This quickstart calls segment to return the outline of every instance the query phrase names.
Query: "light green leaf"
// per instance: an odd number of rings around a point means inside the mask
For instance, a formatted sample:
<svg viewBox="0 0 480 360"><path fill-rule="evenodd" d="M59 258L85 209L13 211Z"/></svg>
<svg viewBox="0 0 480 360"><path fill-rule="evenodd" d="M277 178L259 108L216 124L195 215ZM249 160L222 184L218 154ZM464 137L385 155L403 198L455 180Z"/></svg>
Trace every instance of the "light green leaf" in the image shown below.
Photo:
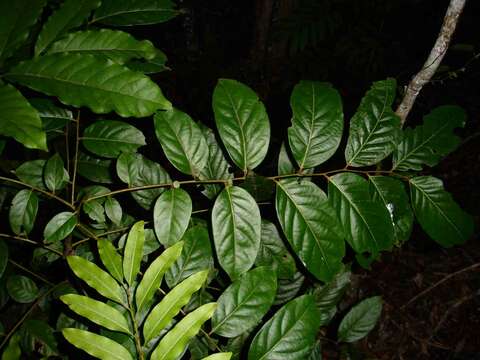
<svg viewBox="0 0 480 360"><path fill-rule="evenodd" d="M182 307L188 303L193 294L201 288L206 280L208 275L208 269L197 273L189 277L176 286L168 293L164 297L161 302L154 307L146 319L143 328L143 332L146 343L159 335L161 331L165 328L180 311Z"/></svg>
<svg viewBox="0 0 480 360"><path fill-rule="evenodd" d="M224 337L232 338L238 336L252 328L258 323L271 307L275 298L277 287L276 274L271 267L264 267L256 268L246 273L237 280L232 283L220 296L217 302L218 306L212 318L212 332L216 333Z"/></svg>
<svg viewBox="0 0 480 360"><path fill-rule="evenodd" d="M272 360L282 358L287 358L290 360L304 360L310 353L315 343L317 331L319 327L319 314L312 296L304 295L293 300L285 305L267 322L266 322L255 336L251 344L248 355L248 360Z"/></svg>
<svg viewBox="0 0 480 360"><path fill-rule="evenodd" d="M9 221L13 232L18 235L22 233L23 231L28 234L33 228L38 209L38 196L31 190L26 190L26 189L18 192L13 199L9 212Z"/></svg>
<svg viewBox="0 0 480 360"><path fill-rule="evenodd" d="M105 218L105 213L104 208L101 203L100 199L96 200L97 199L90 201L83 204L82 208L84 212L88 215L90 219L99 223L105 223L106 219Z"/></svg>
<svg viewBox="0 0 480 360"><path fill-rule="evenodd" d="M339 326L338 333L338 340L342 342L354 342L363 338L374 328L381 314L382 308L382 302L381 297L375 296L364 300L352 308L342 320Z"/></svg>
<svg viewBox="0 0 480 360"><path fill-rule="evenodd" d="M69 122L73 121L73 113L69 110L57 107L53 102L47 99L39 98L34 98L29 100L30 104L36 109L42 121L43 129L47 132L53 132L61 129L65 127Z"/></svg>
<svg viewBox="0 0 480 360"><path fill-rule="evenodd" d="M421 176L410 179L410 191L411 199L416 218L424 230L431 238L444 247L450 247L456 245L462 244L472 236L474 231L474 225L472 217L461 209L449 193L445 191L441 180L430 176Z"/></svg>
<svg viewBox="0 0 480 360"><path fill-rule="evenodd" d="M31 160L24 163L18 167L15 171L15 175L22 181L39 189L46 190L46 188L43 179L44 168L46 161L44 160Z"/></svg>
<svg viewBox="0 0 480 360"><path fill-rule="evenodd" d="M0 135L11 136L28 148L35 149L47 150L46 139L46 135L43 129L41 120L38 113L15 87L8 84L4 84L0 82L0 121L2 125L0 128Z"/></svg>
<svg viewBox="0 0 480 360"><path fill-rule="evenodd" d="M222 352L224 353L219 353L213 354L203 358L202 360L230 360L232 356L232 353L230 352Z"/></svg>
<svg viewBox="0 0 480 360"><path fill-rule="evenodd" d="M360 105L357 111L350 121L350 127L349 136L345 151L345 158L348 165L357 167L373 165L379 162L385 158L396 148L400 133L400 119L394 112L391 107L395 98L396 84L395 79L390 78L386 80L375 82L362 100Z"/></svg>
<svg viewBox="0 0 480 360"><path fill-rule="evenodd" d="M192 211L192 202L190 197L187 192L179 188L177 189L170 189L163 193L157 200L155 204L153 213L155 233L159 242L166 246L172 245L180 240L185 232L188 226Z"/></svg>
<svg viewBox="0 0 480 360"><path fill-rule="evenodd" d="M212 226L214 242L219 262L222 267L232 279L238 278L242 274L248 271L254 263L260 246L261 228L261 220L259 208L255 201L247 191L237 186L227 186L218 196L212 209Z"/></svg>
<svg viewBox="0 0 480 360"><path fill-rule="evenodd" d="M85 351L89 354L97 358L104 360L133 360L133 359L130 353L126 348L114 341L106 337L98 335L89 331L72 328L66 328L62 330L63 336L71 343L75 346Z"/></svg>
<svg viewBox="0 0 480 360"><path fill-rule="evenodd" d="M343 113L341 99L338 93L330 84L310 81L301 81L293 90L290 101L293 113L292 121L292 125L288 130L288 137L290 148L295 159L301 170L308 168L312 168L321 164L330 158L335 152L339 146L343 130Z"/></svg>
<svg viewBox="0 0 480 360"><path fill-rule="evenodd" d="M112 160L102 159L96 158L80 151L78 156L77 163L77 170L78 174L90 181L95 182L109 184L113 183L112 175L111 174Z"/></svg>
<svg viewBox="0 0 480 360"><path fill-rule="evenodd" d="M93 263L78 256L68 256L67 259L69 265L75 275L84 281L102 295L121 304L124 303L125 298L125 294L114 278Z"/></svg>
<svg viewBox="0 0 480 360"><path fill-rule="evenodd" d="M422 170L423 165L434 166L445 156L456 149L460 143L460 138L453 133L454 129L465 126L466 115L464 110L457 106L440 106L432 111L424 117L423 125L418 126L413 129L409 128L404 131L402 140L393 154L393 170L407 171L408 170Z"/></svg>
<svg viewBox="0 0 480 360"><path fill-rule="evenodd" d="M77 218L75 213L69 212L63 212L56 215L49 221L45 227L43 235L45 243L51 243L60 241L64 239L71 234L77 224Z"/></svg>
<svg viewBox="0 0 480 360"><path fill-rule="evenodd" d="M115 198L111 197L107 197L105 201L104 208L105 206L105 212L107 216L114 224L118 225L122 224L121 223L123 212L120 204Z"/></svg>
<svg viewBox="0 0 480 360"><path fill-rule="evenodd" d="M63 103L77 107L88 106L93 112L102 114L114 111L122 117L144 117L153 114L156 110L163 109L167 110L171 108L170 102L164 98L160 88L151 80L142 74L130 70L109 60L100 59L92 55L68 54L55 54L36 58L23 62L13 68L8 75L9 78L34 90L42 92L48 95L57 96ZM71 71L64 71L65 68L74 69Z"/></svg>
<svg viewBox="0 0 480 360"><path fill-rule="evenodd" d="M39 294L39 290L37 286L34 281L29 278L25 276L17 275L10 275L7 280L6 286L9 296L15 301L21 303L31 303L37 298Z"/></svg>
<svg viewBox="0 0 480 360"><path fill-rule="evenodd" d="M151 355L151 360L175 360L178 356L182 354L191 338L195 336L199 331L203 323L205 323L212 315L216 307L216 303L209 303L200 307L194 311L188 314L176 324L174 328L167 333L161 340Z"/></svg>
<svg viewBox="0 0 480 360"><path fill-rule="evenodd" d="M83 23L93 10L100 6L101 0L65 0L58 10L55 11L48 19L44 25L38 37L35 47L35 56L40 55L51 43L71 29L78 27Z"/></svg>
<svg viewBox="0 0 480 360"><path fill-rule="evenodd" d="M21 338L19 332L17 332L13 334L13 335L10 339L7 346L5 348L2 355L1 360L20 360L21 358L22 351L20 345Z"/></svg>
<svg viewBox="0 0 480 360"><path fill-rule="evenodd" d="M123 266L123 270L125 279L130 286L132 286L136 279L137 274L139 273L140 269L141 260L143 256L143 247L145 239L144 225L144 221L139 221L134 224L129 232L125 246L124 251Z"/></svg>
<svg viewBox="0 0 480 360"><path fill-rule="evenodd" d="M46 185L48 189L55 193L55 192L64 188L67 184L69 180L69 175L67 171L64 167L64 163L58 152L49 159L47 161L44 168L44 180Z"/></svg>
<svg viewBox="0 0 480 360"><path fill-rule="evenodd" d="M7 244L2 240L0 238L0 279L1 279L3 275L6 268L8 262L9 252Z"/></svg>
<svg viewBox="0 0 480 360"><path fill-rule="evenodd" d="M224 79L220 79L213 93L213 108L215 116L215 121L221 138L230 157L237 166L245 172L255 168L262 162L266 155L268 149L270 138L270 126L267 113L263 104L253 90L241 83L234 80Z"/></svg>
<svg viewBox="0 0 480 360"><path fill-rule="evenodd" d="M105 267L114 278L121 283L123 280L123 276L122 257L118 253L115 247L109 240L103 239L98 239L97 244L100 258Z"/></svg>
<svg viewBox="0 0 480 360"><path fill-rule="evenodd" d="M329 203L327 198L321 189L311 182L299 182L295 179L286 179L277 182L276 206L278 219L287 238L293 249L309 271L322 281L329 281L340 270L345 252L344 237L344 232L338 219L335 215L335 211Z"/></svg>

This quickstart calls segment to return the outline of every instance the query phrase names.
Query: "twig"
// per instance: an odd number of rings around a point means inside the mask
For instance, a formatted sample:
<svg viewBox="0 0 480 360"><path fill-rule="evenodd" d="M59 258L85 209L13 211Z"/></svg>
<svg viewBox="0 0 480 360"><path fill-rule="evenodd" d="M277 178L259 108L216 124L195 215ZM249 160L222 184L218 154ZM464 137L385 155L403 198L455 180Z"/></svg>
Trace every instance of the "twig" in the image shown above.
<svg viewBox="0 0 480 360"><path fill-rule="evenodd" d="M72 206L74 204L75 196L75 187L76 183L77 165L78 161L79 143L79 136L80 116L80 112L79 110L77 115L76 122L76 127L75 146L75 150L73 168L72 186L71 193L71 202Z"/></svg>
<svg viewBox="0 0 480 360"><path fill-rule="evenodd" d="M10 259L8 261L13 265L25 272L36 278L45 283L51 286L55 286L55 284L49 281L43 277L28 269L14 261Z"/></svg>
<svg viewBox="0 0 480 360"><path fill-rule="evenodd" d="M10 239L12 239L30 244L42 247L60 256L64 255L59 251L55 249L41 243L25 238L18 236L7 234L0 233L0 237Z"/></svg>

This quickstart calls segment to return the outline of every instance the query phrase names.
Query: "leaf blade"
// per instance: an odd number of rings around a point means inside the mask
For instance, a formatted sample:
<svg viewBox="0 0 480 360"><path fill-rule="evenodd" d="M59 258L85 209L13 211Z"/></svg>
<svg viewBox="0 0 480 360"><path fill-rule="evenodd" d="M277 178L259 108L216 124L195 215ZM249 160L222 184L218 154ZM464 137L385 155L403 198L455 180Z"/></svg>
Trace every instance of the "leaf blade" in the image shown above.
<svg viewBox="0 0 480 360"><path fill-rule="evenodd" d="M339 326L338 333L338 337L339 341L348 342L354 342L366 336L375 326L381 314L382 308L382 302L380 296L367 298L352 308L342 320Z"/></svg>
<svg viewBox="0 0 480 360"><path fill-rule="evenodd" d="M128 284L132 286L140 269L141 260L143 256L143 248L145 239L144 226L144 221L139 221L133 225L128 235L124 250L123 267L124 277Z"/></svg>

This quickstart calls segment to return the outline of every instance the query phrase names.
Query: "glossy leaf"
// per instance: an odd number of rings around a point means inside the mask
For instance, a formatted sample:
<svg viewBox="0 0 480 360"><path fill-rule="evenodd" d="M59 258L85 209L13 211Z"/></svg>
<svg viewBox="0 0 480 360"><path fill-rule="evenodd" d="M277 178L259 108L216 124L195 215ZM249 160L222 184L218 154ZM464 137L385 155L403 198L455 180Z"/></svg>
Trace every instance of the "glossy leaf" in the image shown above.
<svg viewBox="0 0 480 360"><path fill-rule="evenodd" d="M353 342L361 339L367 335L375 326L381 314L382 308L382 300L378 295L364 300L352 308L342 320L339 326L338 333L338 340L342 342Z"/></svg>
<svg viewBox="0 0 480 360"><path fill-rule="evenodd" d="M275 298L277 288L276 275L272 268L264 266L256 268L246 273L237 280L232 283L220 296L217 302L218 306L212 318L212 332L216 333L224 337L233 338L252 328L258 323L271 307Z"/></svg>
<svg viewBox="0 0 480 360"><path fill-rule="evenodd" d="M297 271L294 275L292 279L278 279L277 290L276 299L275 297L274 305L280 305L285 303L293 299L299 292L305 280L305 278L302 273Z"/></svg>
<svg viewBox="0 0 480 360"><path fill-rule="evenodd" d="M281 148L280 148L277 167L277 171L278 175L286 175L295 173L295 167L288 153L286 146L284 142L282 142Z"/></svg>
<svg viewBox="0 0 480 360"><path fill-rule="evenodd" d="M126 319L122 314L122 313L113 307L101 302L88 297L74 294L68 294L60 297L60 300L66 304L71 310L81 316L85 317L91 321L110 330L123 332L129 334L131 333Z"/></svg>
<svg viewBox="0 0 480 360"><path fill-rule="evenodd" d="M188 314L181 320L163 337L151 355L151 360L176 360L183 352L191 338L195 336L199 331L201 327L212 315L216 307L216 303L209 303L200 307L194 311Z"/></svg>
<svg viewBox="0 0 480 360"><path fill-rule="evenodd" d="M126 348L114 341L106 337L98 335L89 331L72 328L66 328L62 330L63 336L73 345L85 351L89 354L99 359L106 360L133 360L133 359L130 353Z"/></svg>
<svg viewBox="0 0 480 360"><path fill-rule="evenodd" d="M88 215L90 219L99 223L105 223L106 219L105 218L105 211L99 198L94 200L90 201L83 204L82 208L84 212Z"/></svg>
<svg viewBox="0 0 480 360"><path fill-rule="evenodd" d="M99 239L97 242L98 249L101 261L105 267L109 272L117 281L122 282L123 280L123 276L122 257L118 253L115 247L109 240L103 239Z"/></svg>
<svg viewBox="0 0 480 360"><path fill-rule="evenodd" d="M69 180L69 175L67 171L64 167L64 163L58 152L45 162L44 173L44 180L47 188L53 192L63 189L67 184Z"/></svg>
<svg viewBox="0 0 480 360"><path fill-rule="evenodd" d="M0 82L0 121L2 125L0 128L0 135L11 136L28 148L35 149L47 150L46 139L46 135L43 129L41 120L38 113L15 87L8 84L4 84Z"/></svg>
<svg viewBox="0 0 480 360"><path fill-rule="evenodd" d="M64 128L69 122L73 121L73 113L69 110L58 107L51 101L47 99L39 98L29 99L30 104L36 109L42 121L43 127L46 132L53 132Z"/></svg>
<svg viewBox="0 0 480 360"><path fill-rule="evenodd" d="M345 253L344 234L341 224L335 215L335 212L323 191L311 182L304 182L300 183L295 179L285 179L277 183L276 207L278 219L287 238L295 252L309 271L322 281L329 281L339 270L342 264L342 259Z"/></svg>
<svg viewBox="0 0 480 360"><path fill-rule="evenodd" d="M230 157L237 166L245 172L249 169L253 169L259 165L265 157L268 149L270 138L270 126L267 113L263 104L253 90L241 83L234 80L224 79L220 79L213 93L213 108L215 116L215 121L221 138Z"/></svg>
<svg viewBox="0 0 480 360"><path fill-rule="evenodd" d="M288 130L288 137L290 148L295 159L301 170L305 168L312 168L319 165L327 160L334 154L340 143L343 130L343 113L341 99L338 93L330 84L310 81L302 81L294 87L291 97L290 102L293 114L292 121L292 125Z"/></svg>
<svg viewBox="0 0 480 360"><path fill-rule="evenodd" d="M191 276L176 286L168 293L164 297L151 311L144 323L143 332L146 343L147 343L152 339L160 335L160 333L173 319L189 301L192 295L202 287L208 276L208 269L197 273Z"/></svg>
<svg viewBox="0 0 480 360"><path fill-rule="evenodd" d="M400 133L400 119L391 108L395 97L396 87L396 83L395 79L390 78L386 80L375 82L362 100L360 105L357 111L350 121L350 127L349 136L345 151L345 158L348 165L357 167L373 165L379 162L385 158L396 148Z"/></svg>
<svg viewBox="0 0 480 360"><path fill-rule="evenodd" d="M8 247L4 240L1 240L0 238L0 279L1 279L3 275L7 265L9 256L9 252Z"/></svg>
<svg viewBox="0 0 480 360"><path fill-rule="evenodd" d="M63 212L56 215L49 221L45 227L43 235L45 243L51 243L60 241L64 239L71 234L77 224L77 218L75 213L69 212Z"/></svg>
<svg viewBox="0 0 480 360"><path fill-rule="evenodd" d="M111 172L112 164L112 160L102 159L96 158L80 151L78 156L77 163L77 170L78 174L90 181L99 183L103 183L108 184L113 183Z"/></svg>
<svg viewBox="0 0 480 360"><path fill-rule="evenodd" d="M43 176L44 168L46 161L44 160L31 160L24 163L18 167L15 171L15 175L22 181L39 189L46 190L46 188L43 180Z"/></svg>
<svg viewBox="0 0 480 360"><path fill-rule="evenodd" d="M135 281L136 277L140 270L140 266L143 255L143 247L145 239L144 225L144 221L139 221L133 225L128 235L124 250L123 267L124 276L128 284L132 286Z"/></svg>
<svg viewBox="0 0 480 360"><path fill-rule="evenodd" d="M93 10L99 6L101 2L100 0L65 0L58 9L51 15L43 26L35 45L35 55L38 56L53 42L68 31L79 26L83 23Z"/></svg>
<svg viewBox="0 0 480 360"><path fill-rule="evenodd" d="M421 176L410 179L410 193L413 208L417 219L424 230L431 238L444 247L449 247L463 243L469 239L473 234L474 230L474 225L472 217L461 209L449 193L445 191L441 180L430 176Z"/></svg>
<svg viewBox="0 0 480 360"><path fill-rule="evenodd" d="M34 90L53 96L57 96L63 103L77 107L86 106L96 113L102 114L114 111L122 117L144 117L152 114L159 109L167 110L171 108L170 102L164 98L160 88L152 81L142 74L131 71L124 67L111 61L98 58L92 55L70 54L53 54L22 62L11 70L7 77ZM73 69L70 71L64 71L65 68Z"/></svg>
<svg viewBox="0 0 480 360"><path fill-rule="evenodd" d="M125 65L132 70L141 72L145 74L153 74L169 70L171 69L166 66L167 56L160 50L156 49L156 54L154 58L149 60L141 60L135 59L128 62Z"/></svg>
<svg viewBox="0 0 480 360"><path fill-rule="evenodd" d="M213 354L203 358L202 360L230 360L232 356L232 353L230 352L222 352L224 353L219 353Z"/></svg>
<svg viewBox="0 0 480 360"><path fill-rule="evenodd" d="M431 167L436 165L445 156L456 149L460 143L460 138L453 133L454 129L465 126L466 115L464 110L457 106L440 106L432 111L424 117L423 124L413 129L409 128L404 131L402 140L393 154L393 169L402 171L413 170L422 170L423 166L426 165Z"/></svg>
<svg viewBox="0 0 480 360"><path fill-rule="evenodd" d="M38 197L33 191L24 189L18 192L13 199L9 212L9 221L13 232L18 235L22 233L23 231L28 234L33 228L38 209Z"/></svg>
<svg viewBox="0 0 480 360"><path fill-rule="evenodd" d="M111 197L107 197L105 201L104 208L105 206L105 212L107 216L114 224L119 225L121 224L121 222L123 214L122 208L120 204L115 198Z"/></svg>
<svg viewBox="0 0 480 360"><path fill-rule="evenodd" d="M7 290L10 297L15 301L19 303L31 303L37 298L39 294L39 290L37 286L34 281L29 278L25 276L17 275L13 275L8 277L6 285Z"/></svg>
<svg viewBox="0 0 480 360"><path fill-rule="evenodd" d="M218 196L212 209L212 226L214 242L219 262L222 267L232 279L238 278L242 274L248 271L254 263L260 245L261 229L261 221L259 208L255 201L247 191L239 187L233 186L227 186Z"/></svg>
<svg viewBox="0 0 480 360"><path fill-rule="evenodd" d="M312 296L304 295L293 300L285 305L267 322L262 327L255 336L251 344L248 355L248 360L264 360L284 358L291 360L302 360L306 358L312 349L315 343L317 331L319 327L319 314Z"/></svg>

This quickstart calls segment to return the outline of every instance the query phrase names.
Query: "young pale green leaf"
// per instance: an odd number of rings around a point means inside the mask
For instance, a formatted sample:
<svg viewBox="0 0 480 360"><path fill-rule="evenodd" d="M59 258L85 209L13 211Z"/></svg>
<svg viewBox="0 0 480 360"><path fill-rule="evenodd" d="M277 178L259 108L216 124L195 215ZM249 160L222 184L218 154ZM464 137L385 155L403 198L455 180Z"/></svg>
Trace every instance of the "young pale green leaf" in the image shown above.
<svg viewBox="0 0 480 360"><path fill-rule="evenodd" d="M152 339L158 336L160 333L172 320L180 311L182 307L188 303L193 294L201 288L206 280L208 275L208 269L197 273L189 277L176 286L168 293L164 297L161 302L154 307L144 322L143 332L146 344Z"/></svg>
<svg viewBox="0 0 480 360"><path fill-rule="evenodd" d="M354 342L363 338L374 328L381 314L382 308L382 302L381 297L375 296L364 300L353 307L342 320L339 326L338 333L338 340L342 342Z"/></svg>
<svg viewBox="0 0 480 360"><path fill-rule="evenodd" d="M58 152L49 159L47 161L44 168L44 180L47 188L53 192L63 189L69 181L69 175L67 171L64 167L64 163Z"/></svg>
<svg viewBox="0 0 480 360"><path fill-rule="evenodd" d="M344 232L332 206L330 205L326 196L321 189L311 182L299 182L295 179L286 179L277 182L276 208L279 221L282 227L283 231L295 252L309 271L322 281L329 281L340 269L342 265L342 259L345 253Z"/></svg>
<svg viewBox="0 0 480 360"><path fill-rule="evenodd" d="M461 209L449 193L445 191L441 180L430 176L421 176L410 179L410 194L415 216L424 230L431 238L444 247L450 247L456 245L462 244L470 238L474 231L474 225L472 217Z"/></svg>
<svg viewBox="0 0 480 360"><path fill-rule="evenodd" d="M24 232L28 234L33 228L38 209L38 196L31 190L24 189L18 192L13 199L9 212L9 221L13 232L18 235Z"/></svg>
<svg viewBox="0 0 480 360"><path fill-rule="evenodd" d="M222 352L224 353L219 353L213 354L203 358L202 360L230 360L232 356L232 353L230 352Z"/></svg>
<svg viewBox="0 0 480 360"><path fill-rule="evenodd" d="M70 267L77 277L81 279L103 296L121 304L124 303L125 293L115 280L115 279L92 262L86 260L79 256L68 256L67 260Z"/></svg>
<svg viewBox="0 0 480 360"><path fill-rule="evenodd" d="M77 170L78 174L90 181L98 183L102 183L109 184L113 183L112 175L111 174L112 160L96 158L80 151L78 155L77 164Z"/></svg>
<svg viewBox="0 0 480 360"><path fill-rule="evenodd" d="M99 198L91 201L84 203L82 207L83 211L87 214L90 219L99 223L105 223L106 219L105 218L105 211Z"/></svg>
<svg viewBox="0 0 480 360"><path fill-rule="evenodd" d="M150 303L160 286L164 274L179 257L182 254L183 242L178 242L168 248L152 262L145 272L137 288L135 297L137 308L137 312L139 312Z"/></svg>
<svg viewBox="0 0 480 360"><path fill-rule="evenodd" d="M46 189L43 178L44 168L46 161L44 160L31 160L24 163L18 167L15 171L15 175L22 181L30 185L43 190L47 190Z"/></svg>
<svg viewBox="0 0 480 360"><path fill-rule="evenodd" d="M46 132L54 132L58 130L63 129L69 122L73 121L73 113L69 110L58 107L51 101L48 99L38 98L34 98L29 100L30 104L36 109L42 121L43 127Z"/></svg>
<svg viewBox="0 0 480 360"><path fill-rule="evenodd" d="M25 276L17 275L12 275L8 277L6 284L6 288L9 296L15 301L19 303L31 303L37 298L39 294L39 290L37 286L34 281L29 278Z"/></svg>
<svg viewBox="0 0 480 360"><path fill-rule="evenodd" d="M118 253L115 247L109 240L103 239L98 239L97 244L100 258L105 267L109 272L120 284L123 280L123 276L122 257Z"/></svg>
<svg viewBox="0 0 480 360"><path fill-rule="evenodd" d="M204 136L198 125L186 114L176 109L157 112L154 117L155 133L168 159L179 171L193 176L198 177L205 166L207 162L209 149Z"/></svg>
<svg viewBox="0 0 480 360"><path fill-rule="evenodd" d="M261 228L261 220L259 208L252 196L245 190L236 186L227 186L218 196L212 209L212 226L214 242L219 262L222 267L232 279L238 278L242 274L248 271L254 263L260 246Z"/></svg>
<svg viewBox="0 0 480 360"><path fill-rule="evenodd" d="M82 139L82 143L86 149L95 154L103 157L112 158L117 158L121 153L136 152L139 147L146 145L145 138L141 131L129 124L121 121L105 120L97 121L85 129Z"/></svg>
<svg viewBox="0 0 480 360"><path fill-rule="evenodd" d="M390 214L382 202L372 200L367 181L359 175L351 173L340 173L329 178L328 190L329 192L329 200L333 208L335 209L347 235L347 240L352 248L358 253L362 253L367 252L371 254L372 258L376 258L380 251L390 249L394 241L394 232Z"/></svg>
<svg viewBox="0 0 480 360"><path fill-rule="evenodd" d="M48 19L43 26L35 45L35 56L39 55L43 52L58 38L63 35L71 29L78 27L83 23L93 10L100 6L101 0L66 0Z"/></svg>
<svg viewBox="0 0 480 360"><path fill-rule="evenodd" d="M457 106L440 106L432 111L424 117L423 125L418 126L413 129L409 128L404 131L402 140L393 154L393 170L407 171L408 170L422 170L423 165L434 166L445 156L456 149L460 143L460 138L453 133L454 129L465 126L466 112L461 108Z"/></svg>
<svg viewBox="0 0 480 360"><path fill-rule="evenodd" d="M157 200L154 207L153 217L154 219L154 227L157 238L160 243L166 246L171 246L180 240L184 234L188 226L192 211L192 202L190 197L187 192L179 188L177 189L170 189L164 192Z"/></svg>
<svg viewBox="0 0 480 360"><path fill-rule="evenodd" d="M172 108L169 101L165 99L160 89L154 82L144 75L130 70L109 60L100 59L92 55L70 54L54 54L25 61L14 67L8 74L9 78L25 86L48 95L57 96L63 103L77 107L86 106L96 113L102 114L114 111L122 117L144 117L153 114L156 110L163 109L168 110ZM65 67L73 71L64 71Z"/></svg>
<svg viewBox="0 0 480 360"><path fill-rule="evenodd" d="M199 332L201 327L212 315L216 307L216 303L209 303L200 307L194 311L188 314L176 324L174 328L167 333L161 340L151 355L151 360L176 360L183 352L191 338L195 336Z"/></svg>
<svg viewBox="0 0 480 360"><path fill-rule="evenodd" d="M71 234L77 224L77 218L75 213L69 212L63 212L56 215L49 221L45 227L43 235L45 243L51 243L60 241L64 239Z"/></svg>
<svg viewBox="0 0 480 360"><path fill-rule="evenodd" d="M220 296L217 302L218 306L212 318L212 332L216 333L224 337L232 338L238 336L252 328L258 323L271 307L275 298L277 287L276 274L271 267L265 267L256 268L246 273L230 285Z"/></svg>
<svg viewBox="0 0 480 360"><path fill-rule="evenodd" d="M123 263L123 270L125 279L131 287L135 281L140 269L141 260L143 256L143 247L145 239L144 225L144 221L139 221L133 225L128 235L127 240L125 245Z"/></svg>
<svg viewBox="0 0 480 360"><path fill-rule="evenodd" d="M304 295L293 300L285 305L267 322L266 322L255 336L251 344L248 355L248 360L270 360L284 358L291 360L302 360L306 358L315 344L316 334L319 327L319 313L315 305L314 298L309 295Z"/></svg>
<svg viewBox="0 0 480 360"><path fill-rule="evenodd" d="M105 201L104 208L105 206L105 212L107 216L114 224L119 225L121 224L121 222L123 214L122 208L120 204L115 198L111 197L107 197Z"/></svg>
<svg viewBox="0 0 480 360"><path fill-rule="evenodd" d="M222 140L230 157L237 166L245 172L255 168L262 162L266 155L268 149L270 138L270 126L267 113L263 104L253 90L241 83L234 80L224 79L220 79L213 93L213 108L217 127Z"/></svg>
<svg viewBox="0 0 480 360"><path fill-rule="evenodd" d="M400 244L409 239L412 229L414 216L409 201L409 199L404 186L400 180L391 177L381 176L369 176L372 197L374 201L381 201L388 210L389 211L394 228L395 240L396 244Z"/></svg>
<svg viewBox="0 0 480 360"><path fill-rule="evenodd" d="M70 53L91 54L97 56L103 56L108 58L119 64L123 64L134 58L154 59L157 54L157 50L150 41L146 40L140 41L136 40L133 36L125 32L121 31L107 29L80 31L72 33L54 43L46 54L63 53Z"/></svg>
<svg viewBox="0 0 480 360"><path fill-rule="evenodd" d="M175 9L175 4L169 0L137 0L129 1L103 0L100 8L95 12L93 22L98 22L110 25L119 26L147 25L161 23L165 22L177 16L181 12Z"/></svg>
<svg viewBox="0 0 480 360"><path fill-rule="evenodd" d="M106 337L84 330L72 328L66 328L62 330L63 337L72 344L78 348L99 359L106 360L133 360L132 356L126 348L114 341Z"/></svg>
<svg viewBox="0 0 480 360"><path fill-rule="evenodd" d="M113 331L118 331L130 334L131 332L126 319L122 314L122 313L113 307L101 302L82 295L70 294L60 296L60 300L66 304L71 310L79 315L84 317L97 324Z"/></svg>
<svg viewBox="0 0 480 360"><path fill-rule="evenodd" d="M1 279L3 275L6 268L8 262L9 252L7 244L2 240L0 238L0 279Z"/></svg>
<svg viewBox="0 0 480 360"><path fill-rule="evenodd" d="M396 87L396 83L395 79L390 78L386 80L375 82L362 100L360 105L357 111L350 121L350 127L349 136L345 151L345 158L348 165L357 167L373 165L379 162L385 158L396 148L400 133L400 119L391 108L393 102L395 98Z"/></svg>
<svg viewBox="0 0 480 360"><path fill-rule="evenodd" d="M42 126L42 122L37 111L29 103L17 89L11 85L0 83L0 121L2 125L0 128L0 135L11 136L28 148L35 149L47 150L46 139L46 134Z"/></svg>
<svg viewBox="0 0 480 360"><path fill-rule="evenodd" d="M339 146L343 130L343 113L341 99L338 93L330 84L310 81L302 81L294 87L291 97L290 102L293 113L292 121L292 125L288 130L288 137L290 148L295 159L301 170L305 168L312 168L319 165L329 159L335 152Z"/></svg>

